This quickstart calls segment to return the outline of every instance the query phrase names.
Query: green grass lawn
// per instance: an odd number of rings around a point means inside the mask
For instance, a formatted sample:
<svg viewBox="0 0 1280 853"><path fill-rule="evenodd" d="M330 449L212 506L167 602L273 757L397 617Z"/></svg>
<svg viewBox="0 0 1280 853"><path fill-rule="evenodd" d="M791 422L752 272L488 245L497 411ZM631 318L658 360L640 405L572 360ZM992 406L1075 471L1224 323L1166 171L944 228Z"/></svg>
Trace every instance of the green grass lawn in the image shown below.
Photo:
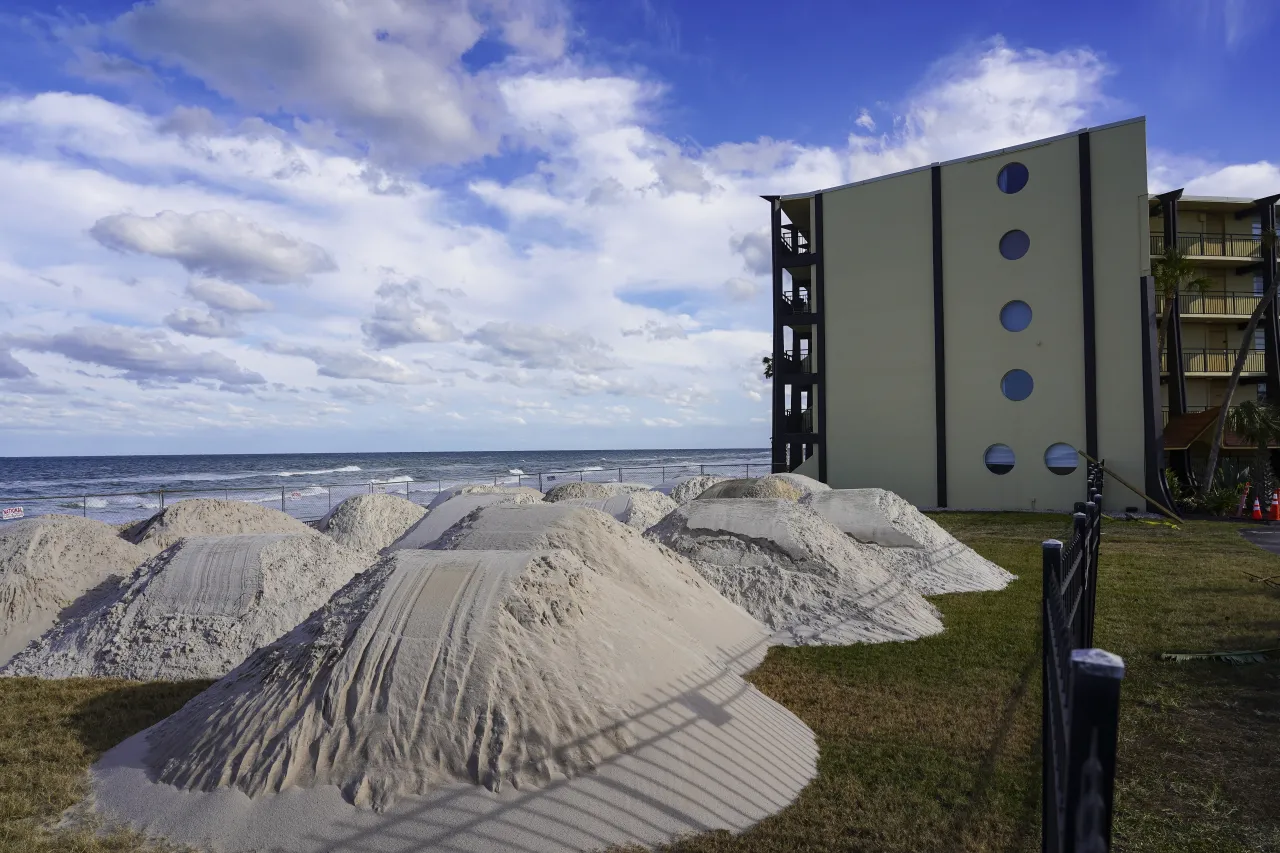
<svg viewBox="0 0 1280 853"><path fill-rule="evenodd" d="M936 518L969 545L1023 577L1003 592L939 597L947 632L908 644L772 650L750 680L808 722L820 744L819 776L790 807L740 836L705 834L671 846L672 851L902 851L1035 851L1039 843L1039 651L1040 540L1066 534L1065 516L946 513ZM1280 661L1238 667L1212 662L1173 663L1157 660L1161 651L1248 649L1280 645L1280 591L1249 580L1244 573L1280 575L1280 560L1243 541L1233 524L1198 522L1181 527L1109 521L1104 526L1096 642L1125 658L1114 842L1116 851L1280 852ZM126 833L105 837L42 830L83 793L84 771L103 750L178 708L204 685L136 684L115 681L0 679L0 851L141 850L138 839Z"/></svg>

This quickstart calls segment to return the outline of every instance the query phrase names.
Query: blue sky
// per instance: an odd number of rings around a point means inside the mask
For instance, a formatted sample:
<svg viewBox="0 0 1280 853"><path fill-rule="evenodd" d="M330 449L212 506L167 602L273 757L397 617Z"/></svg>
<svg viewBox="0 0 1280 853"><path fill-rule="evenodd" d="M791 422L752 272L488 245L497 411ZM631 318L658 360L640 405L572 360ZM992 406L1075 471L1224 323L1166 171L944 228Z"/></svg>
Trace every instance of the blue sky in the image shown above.
<svg viewBox="0 0 1280 853"><path fill-rule="evenodd" d="M1280 33L1280 6L1242 0L1051 4L898 2L893 4L517 0L374 0L348 5L310 0L157 0L151 3L6 4L0 16L0 192L9 202L0 216L0 436L5 454L767 446L768 392L758 370L770 329L762 193L807 191L1133 116L1148 116L1150 188L1255 197L1280 191L1275 152L1280 120L1260 106L1266 51Z"/></svg>

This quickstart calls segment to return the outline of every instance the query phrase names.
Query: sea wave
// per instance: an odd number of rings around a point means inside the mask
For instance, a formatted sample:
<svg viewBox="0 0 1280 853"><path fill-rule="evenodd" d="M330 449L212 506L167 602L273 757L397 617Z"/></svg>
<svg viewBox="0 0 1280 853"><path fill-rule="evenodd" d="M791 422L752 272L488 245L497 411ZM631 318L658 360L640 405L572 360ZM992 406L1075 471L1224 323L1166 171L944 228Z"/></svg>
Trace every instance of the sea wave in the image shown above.
<svg viewBox="0 0 1280 853"><path fill-rule="evenodd" d="M526 474L522 469L518 468L509 469L509 474L513 475L522 476Z"/></svg>
<svg viewBox="0 0 1280 853"><path fill-rule="evenodd" d="M587 466L580 470L587 471L595 471L604 470L602 466Z"/></svg>
<svg viewBox="0 0 1280 853"><path fill-rule="evenodd" d="M371 485L379 485L397 483L409 483L416 482L412 476L405 475L370 481Z"/></svg>
<svg viewBox="0 0 1280 853"><path fill-rule="evenodd" d="M326 469L307 471L285 472L279 472L274 476L282 477L305 476L317 475L333 473L343 473L358 472L362 470L360 466L350 465L332 469Z"/></svg>

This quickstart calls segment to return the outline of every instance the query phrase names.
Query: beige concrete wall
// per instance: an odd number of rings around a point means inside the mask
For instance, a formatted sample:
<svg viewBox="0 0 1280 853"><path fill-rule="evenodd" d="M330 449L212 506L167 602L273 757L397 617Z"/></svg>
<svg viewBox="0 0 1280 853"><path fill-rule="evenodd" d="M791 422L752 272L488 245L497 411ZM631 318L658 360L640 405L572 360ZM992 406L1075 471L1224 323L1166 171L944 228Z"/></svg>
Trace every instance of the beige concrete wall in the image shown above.
<svg viewBox="0 0 1280 853"><path fill-rule="evenodd" d="M827 192L823 200L824 233L823 238L825 303L828 483L837 488L881 487L891 489L916 505L936 506L936 463L930 172L924 170L898 177Z"/></svg>
<svg viewBox="0 0 1280 853"><path fill-rule="evenodd" d="M1078 143L1075 136L1016 152L943 167L944 279L946 326L947 425L949 502L952 506L1021 509L1070 509L1084 492L1084 468L1064 477L1048 471L1042 458L1048 446L1059 441L1081 448L1085 440L1084 411L1083 316L1080 273ZM1014 367L1028 371L1035 382L1033 394L1022 402L1009 401L1001 391L1001 377ZM1028 302L1034 315L1029 329L1014 334L1001 328L1000 308L1013 299ZM1025 188L1012 196L999 191L996 178L1002 166L1017 161L1027 166L1030 177ZM984 466L984 451L995 442L1008 445L1015 453L1016 465L1008 474L994 475ZM1031 248L1022 259L1007 261L999 252L1000 237L1014 228L1028 233Z"/></svg>
<svg viewBox="0 0 1280 853"><path fill-rule="evenodd" d="M1098 390L1099 453L1116 473L1139 487L1145 485L1144 438L1142 318L1139 280L1150 268L1148 218L1144 215L1148 204L1145 122L1136 122L1091 133L1091 150ZM1111 510L1145 505L1141 498L1113 480L1104 490L1104 505Z"/></svg>
<svg viewBox="0 0 1280 853"><path fill-rule="evenodd" d="M819 451L815 449L814 454L807 459L799 466L793 472L814 479L819 479Z"/></svg>

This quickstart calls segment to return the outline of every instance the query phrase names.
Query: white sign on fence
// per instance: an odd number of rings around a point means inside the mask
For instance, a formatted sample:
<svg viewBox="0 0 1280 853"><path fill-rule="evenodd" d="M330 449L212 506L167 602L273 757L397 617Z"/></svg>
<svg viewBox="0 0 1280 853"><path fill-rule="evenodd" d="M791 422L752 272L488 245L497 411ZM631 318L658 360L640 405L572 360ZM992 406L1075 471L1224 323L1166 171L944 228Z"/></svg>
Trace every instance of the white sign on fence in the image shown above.
<svg viewBox="0 0 1280 853"><path fill-rule="evenodd" d="M7 521L20 519L24 517L24 511L22 507L7 507L0 510L0 519Z"/></svg>

